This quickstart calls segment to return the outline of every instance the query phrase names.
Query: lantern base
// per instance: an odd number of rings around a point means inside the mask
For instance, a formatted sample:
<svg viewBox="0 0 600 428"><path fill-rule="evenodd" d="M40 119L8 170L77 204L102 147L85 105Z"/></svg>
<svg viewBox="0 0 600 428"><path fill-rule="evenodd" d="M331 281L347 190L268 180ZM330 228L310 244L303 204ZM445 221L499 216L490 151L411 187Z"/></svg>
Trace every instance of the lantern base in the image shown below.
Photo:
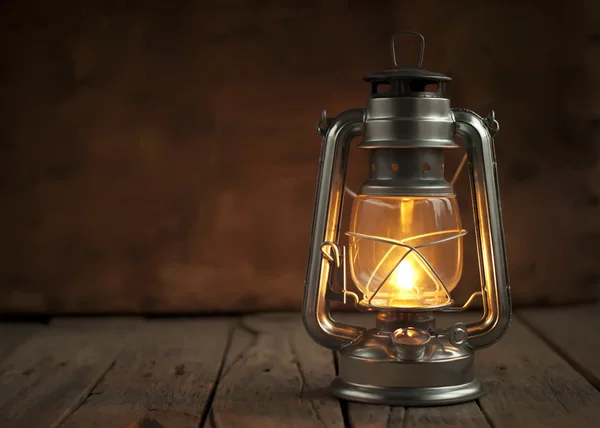
<svg viewBox="0 0 600 428"><path fill-rule="evenodd" d="M399 358L391 334L380 329L375 329L367 331L360 340L339 352L339 375L332 383L331 388L334 395L345 400L376 404L416 406L427 406L453 404L474 400L483 394L483 389L474 376L474 351L466 345L458 345L451 343L447 335L433 336L423 356L410 361Z"/></svg>
<svg viewBox="0 0 600 428"><path fill-rule="evenodd" d="M484 392L479 381L475 380L465 384L461 385L438 387L406 387L402 388L396 387L381 387L370 385L360 385L348 383L337 376L331 384L331 390L336 397L349 401L373 404L396 406L411 406L413 407L457 404L474 400L482 396Z"/></svg>

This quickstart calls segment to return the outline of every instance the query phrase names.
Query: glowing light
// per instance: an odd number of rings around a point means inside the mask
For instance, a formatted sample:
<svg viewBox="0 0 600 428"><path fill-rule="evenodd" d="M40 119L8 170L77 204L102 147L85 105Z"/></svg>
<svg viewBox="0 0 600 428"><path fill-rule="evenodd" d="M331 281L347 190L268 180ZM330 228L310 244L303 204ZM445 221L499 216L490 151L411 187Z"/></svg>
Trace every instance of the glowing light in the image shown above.
<svg viewBox="0 0 600 428"><path fill-rule="evenodd" d="M417 275L413 266L408 260L404 260L394 271L391 278L391 284L393 284L396 291L400 292L412 291L416 283Z"/></svg>
<svg viewBox="0 0 600 428"><path fill-rule="evenodd" d="M368 304L373 307L398 308L422 308L443 306L452 303L446 289L451 292L458 283L462 269L462 243L460 237L438 244L434 242L457 234L461 231L458 205L454 197L388 197L359 195L354 201L350 232L361 236L350 236L349 265L352 278ZM368 239L368 237L387 238L406 245L399 245Z"/></svg>

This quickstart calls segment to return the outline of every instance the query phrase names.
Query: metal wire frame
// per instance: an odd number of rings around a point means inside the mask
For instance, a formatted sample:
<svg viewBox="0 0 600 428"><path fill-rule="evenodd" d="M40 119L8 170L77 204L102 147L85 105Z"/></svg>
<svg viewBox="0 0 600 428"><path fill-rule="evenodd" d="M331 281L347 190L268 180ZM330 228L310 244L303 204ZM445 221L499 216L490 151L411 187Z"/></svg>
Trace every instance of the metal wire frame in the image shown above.
<svg viewBox="0 0 600 428"><path fill-rule="evenodd" d="M466 302L463 306L459 307L452 307L442 308L441 311L446 312L462 312L466 310L471 305L475 298L484 296L482 291L478 291L473 293L472 293L468 300Z"/></svg>
<svg viewBox="0 0 600 428"><path fill-rule="evenodd" d="M346 235L359 238L350 245L354 245L361 239L365 239L390 244L394 247L399 246L409 249L400 259L381 282L375 292L368 300L367 304L370 305L374 298L394 271L400 264L411 252L415 252L435 276L444 289L450 299L450 293L444 282L437 272L429 262L421 253L419 249L447 242L466 235L467 231L463 229L457 230L440 231L422 235L419 235L403 240L404 242L392 239L350 232L346 232ZM343 286L342 290L343 298L343 303L346 304L348 295L354 299L357 305L360 301L359 295L347 289L347 255L345 246L339 246L331 241L322 242L321 249L322 255L329 261L335 264L335 267L343 269ZM475 299L484 295L480 290L472 294L463 306L459 307L444 307L438 309L444 312L461 312L466 310L472 304ZM438 240L415 246L408 245L404 241L438 235L451 233L455 231L454 235ZM375 270L376 272L383 261L383 259ZM363 294L363 298L367 300L366 295ZM370 279L374 276L374 272Z"/></svg>
<svg viewBox="0 0 600 428"><path fill-rule="evenodd" d="M451 303L449 290L440 276L427 259L422 254L419 250L430 246L437 245L459 238L467 234L465 229L456 230L440 231L416 236L399 241L394 239L368 235L351 232L347 232L346 235L356 238L359 238L350 245L355 245L359 240L363 239L390 244L394 248L398 246L409 249L400 259L388 273L368 300L367 304L370 306L372 301L380 291L393 272L408 255L414 252L433 274L444 289ZM406 243L405 241L449 233L454 233L451 236L422 244L413 246ZM375 273L383 262L383 258L375 270L370 279L371 281ZM475 296L471 296L466 305L468 307Z"/></svg>
<svg viewBox="0 0 600 428"><path fill-rule="evenodd" d="M358 304L360 300L359 296L355 293L347 290L347 262L346 247L341 245L341 253L338 245L329 241L321 243L321 254L330 262L335 263L336 267L340 269L340 264L343 269L343 286L342 291L343 299L343 303L346 304L348 295L355 299L355 304ZM330 249L331 253L327 250Z"/></svg>

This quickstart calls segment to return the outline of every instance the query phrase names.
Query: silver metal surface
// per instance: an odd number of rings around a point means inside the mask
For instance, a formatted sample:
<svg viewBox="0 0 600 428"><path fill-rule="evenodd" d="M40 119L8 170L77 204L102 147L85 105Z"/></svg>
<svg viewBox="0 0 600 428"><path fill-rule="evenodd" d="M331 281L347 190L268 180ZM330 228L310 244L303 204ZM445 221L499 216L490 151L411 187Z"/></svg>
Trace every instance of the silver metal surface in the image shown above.
<svg viewBox="0 0 600 428"><path fill-rule="evenodd" d="M368 101L366 110L363 139L358 147L367 149L386 148L445 148L450 149L459 147L453 140L455 132L455 123L449 99L440 97L413 96L407 97L372 98Z"/></svg>
<svg viewBox="0 0 600 428"><path fill-rule="evenodd" d="M403 31L405 32L399 32L394 34L391 39L391 50L393 62L395 67L398 67L395 50L395 40L397 36L402 35L414 35L420 37L421 43L419 61L416 67L420 69L422 66L424 56L425 44L425 39L423 35L417 32Z"/></svg>
<svg viewBox="0 0 600 428"><path fill-rule="evenodd" d="M429 331L435 329L436 321L433 311L421 312L409 312L387 311L378 311L376 321L376 327L379 332L386 333L392 333L399 328L414 327Z"/></svg>
<svg viewBox="0 0 600 428"><path fill-rule="evenodd" d="M468 346L454 346L446 335L432 336L427 343L422 358L416 361L400 360L396 353L396 347L390 334L377 329L369 330L354 344L347 347L339 352L339 374L332 384L332 392L338 397L354 401L395 405L419 405L448 404L471 400L481 395L483 391L474 377L474 353Z"/></svg>
<svg viewBox="0 0 600 428"><path fill-rule="evenodd" d="M456 404L471 401L481 397L484 393L482 386L476 379L464 384L439 387L382 387L370 384L352 384L338 377L331 383L331 391L337 397L344 400L373 404L395 406L409 406L413 407Z"/></svg>
<svg viewBox="0 0 600 428"><path fill-rule="evenodd" d="M465 378L459 373L449 373L445 377L418 380L420 375L409 376L405 374L393 374L393 370L401 371L404 369L393 367L405 365L398 362L392 337L393 332L382 331L376 328L369 330L354 343L340 351L340 358L353 360L349 363L353 368L356 360L367 360L371 362L391 363L386 370L390 370L389 377L377 380L377 384L389 386L409 386L412 382L417 387L421 381L421 386L442 386L469 381L472 377L472 373ZM435 335L428 344L425 355L420 361L407 364L417 370L426 370L425 368L416 369L419 367L430 365L429 363L456 362L458 366L460 361L464 361L473 355L473 350L468 347L457 347L451 344L446 333L439 334L434 330L430 331ZM349 381L360 381L369 376L368 372L355 371L348 366L342 367L340 359L340 376Z"/></svg>
<svg viewBox="0 0 600 428"><path fill-rule="evenodd" d="M347 286L347 259L346 248L344 245L342 248L342 264L343 268L342 272L343 280L343 303L346 304L347 302L347 291L348 293Z"/></svg>
<svg viewBox="0 0 600 428"><path fill-rule="evenodd" d="M483 120L490 133L493 138L495 135L499 130L499 124L497 120L495 118L495 114L494 110L491 110L487 117Z"/></svg>
<svg viewBox="0 0 600 428"><path fill-rule="evenodd" d="M460 307L449 307L440 309L440 311L445 312L462 312L466 310L472 303L477 297L481 297L483 295L482 291L478 291L473 293L472 293L468 300Z"/></svg>
<svg viewBox="0 0 600 428"><path fill-rule="evenodd" d="M457 347L460 347L466 344L468 340L468 331L465 325L461 323L457 323L449 329L448 334L448 338L451 344Z"/></svg>
<svg viewBox="0 0 600 428"><path fill-rule="evenodd" d="M343 199L348 154L351 140L361 134L364 110L355 109L344 112L332 120L321 118L327 128L323 137L317 186L317 192L312 227L302 315L306 330L313 339L322 346L338 350L352 343L362 335L365 329L348 325L334 321L331 316L327 296L332 269L331 263L337 263L323 256L321 248L324 242L337 244Z"/></svg>
<svg viewBox="0 0 600 428"><path fill-rule="evenodd" d="M416 151L402 148L380 148L378 149L370 149L370 161L369 178L360 185L359 193L364 195L383 196L451 196L455 193L453 185L446 180L444 173L444 150L437 148L420 148Z"/></svg>
<svg viewBox="0 0 600 428"><path fill-rule="evenodd" d="M453 149L459 147L454 141L456 126L453 113L450 107L450 100L432 93L425 92L412 96L401 96L387 97L379 96L368 101L365 117L363 138L358 148L370 150L370 160L369 177L360 187L359 194L385 196L446 196L454 194L453 185L447 181L444 175L444 149Z"/></svg>
<svg viewBox="0 0 600 428"><path fill-rule="evenodd" d="M412 327L402 327L395 330L391 335L391 339L396 349L396 355L400 360L409 361L416 361L421 360L424 358L427 345L431 340L431 335L427 331L420 329L410 326Z"/></svg>
<svg viewBox="0 0 600 428"><path fill-rule="evenodd" d="M320 136L324 137L327 131L331 124L332 119L327 117L327 114L326 109L322 109L321 117L317 123L317 131Z"/></svg>
<svg viewBox="0 0 600 428"><path fill-rule="evenodd" d="M483 316L478 322L467 325L469 336L469 343L476 348L482 348L493 344L504 334L510 322L511 314L511 301L504 235L493 138L488 125L492 127L491 132L497 132L498 124L492 113L486 121L470 110L462 109L453 109L458 126L457 134L466 138L470 173L472 200L477 246L479 259L484 311Z"/></svg>

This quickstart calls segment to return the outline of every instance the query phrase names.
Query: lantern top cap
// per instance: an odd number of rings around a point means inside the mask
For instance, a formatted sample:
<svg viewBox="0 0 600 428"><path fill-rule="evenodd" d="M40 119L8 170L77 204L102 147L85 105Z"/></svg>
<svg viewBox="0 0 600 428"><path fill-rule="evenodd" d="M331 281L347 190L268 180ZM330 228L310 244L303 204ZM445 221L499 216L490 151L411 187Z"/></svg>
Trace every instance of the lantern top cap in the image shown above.
<svg viewBox="0 0 600 428"><path fill-rule="evenodd" d="M393 80L407 80L411 79L428 80L442 82L451 81L452 79L446 75L421 69L423 61L425 45L425 40L423 35L417 32L407 31L405 32L399 32L393 35L391 39L391 47L392 59L394 64L394 68L371 74L363 78L365 81L373 83L388 83ZM419 37L421 41L421 45L418 65L407 66L405 65L398 65L395 49L395 38L400 35L413 35Z"/></svg>

